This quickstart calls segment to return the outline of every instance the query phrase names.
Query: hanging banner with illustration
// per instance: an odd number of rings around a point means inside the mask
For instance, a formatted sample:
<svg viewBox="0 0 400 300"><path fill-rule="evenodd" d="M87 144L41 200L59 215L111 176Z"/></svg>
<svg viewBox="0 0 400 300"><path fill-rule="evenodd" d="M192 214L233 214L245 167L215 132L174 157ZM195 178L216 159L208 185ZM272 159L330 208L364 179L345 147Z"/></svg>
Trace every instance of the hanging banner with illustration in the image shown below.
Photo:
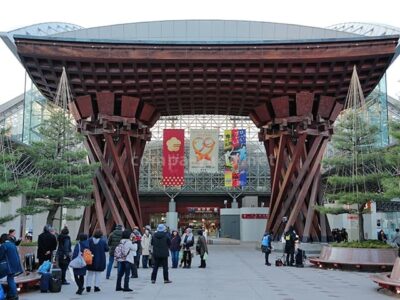
<svg viewBox="0 0 400 300"><path fill-rule="evenodd" d="M246 137L246 129L234 129L232 130L224 130L224 147L225 169L224 177L225 181L225 187L236 187L243 186L247 185L247 178L248 164L247 160Z"/></svg>
<svg viewBox="0 0 400 300"><path fill-rule="evenodd" d="M218 130L200 130L194 129L190 131L190 144L189 167L189 172L194 173L206 172L207 173L214 173L218 172Z"/></svg>
<svg viewBox="0 0 400 300"><path fill-rule="evenodd" d="M184 186L184 129L163 129L163 151L162 174L162 186Z"/></svg>

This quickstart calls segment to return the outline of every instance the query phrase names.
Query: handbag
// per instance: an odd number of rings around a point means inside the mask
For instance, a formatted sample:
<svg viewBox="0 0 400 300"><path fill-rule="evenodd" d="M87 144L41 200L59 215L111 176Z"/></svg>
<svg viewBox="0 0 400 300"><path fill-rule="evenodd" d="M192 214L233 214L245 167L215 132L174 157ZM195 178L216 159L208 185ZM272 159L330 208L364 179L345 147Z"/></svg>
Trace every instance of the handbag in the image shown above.
<svg viewBox="0 0 400 300"><path fill-rule="evenodd" d="M203 260L207 260L208 258L208 254L206 251L203 256Z"/></svg>
<svg viewBox="0 0 400 300"><path fill-rule="evenodd" d="M38 271L39 274L43 274L49 272L52 266L51 262L48 260L46 260L46 262L45 260L39 268Z"/></svg>
<svg viewBox="0 0 400 300"><path fill-rule="evenodd" d="M81 248L79 242L78 245L79 248L77 257L76 257L69 263L69 267L70 267L74 269L78 269L86 267L86 263L81 252Z"/></svg>

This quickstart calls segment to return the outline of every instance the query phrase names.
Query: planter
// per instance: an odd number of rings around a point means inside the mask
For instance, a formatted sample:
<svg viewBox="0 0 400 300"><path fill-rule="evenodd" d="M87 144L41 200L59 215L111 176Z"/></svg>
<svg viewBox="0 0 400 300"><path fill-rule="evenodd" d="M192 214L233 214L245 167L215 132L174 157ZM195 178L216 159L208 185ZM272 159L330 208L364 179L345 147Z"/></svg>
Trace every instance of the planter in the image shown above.
<svg viewBox="0 0 400 300"><path fill-rule="evenodd" d="M324 267L342 269L347 269L369 271L388 271L392 269L398 254L397 249L353 248L332 247L328 245L329 246L323 246L319 257L314 257L310 258L310 262L320 267Z"/></svg>

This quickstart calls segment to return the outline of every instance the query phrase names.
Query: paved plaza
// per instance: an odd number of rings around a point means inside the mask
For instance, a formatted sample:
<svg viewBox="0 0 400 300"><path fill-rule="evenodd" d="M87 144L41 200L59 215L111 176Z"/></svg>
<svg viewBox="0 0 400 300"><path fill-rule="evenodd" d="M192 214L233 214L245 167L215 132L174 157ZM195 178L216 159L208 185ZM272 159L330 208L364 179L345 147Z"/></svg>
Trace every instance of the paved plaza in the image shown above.
<svg viewBox="0 0 400 300"><path fill-rule="evenodd" d="M260 252L255 250L255 245L251 243L239 245L209 245L210 254L206 269L198 269L199 257L195 257L192 269L170 269L170 279L174 282L170 284L163 284L162 269L159 270L156 284L150 284L150 277L151 269L139 269L139 279L131 279L130 287L135 291L128 293L115 291L116 269L113 269L111 280L106 280L103 273L100 293L85 293L81 296L75 295L76 285L63 286L62 292L58 294L42 294L37 291L22 294L19 298L24 300L87 299L141 299L145 300L160 299L188 299L192 300L217 299L279 299L283 300L296 299L387 299L397 299L393 294L377 292L377 286L369 278L369 273L349 272L317 269L312 267L298 268L265 266L263 256ZM278 253L272 253L273 261Z"/></svg>

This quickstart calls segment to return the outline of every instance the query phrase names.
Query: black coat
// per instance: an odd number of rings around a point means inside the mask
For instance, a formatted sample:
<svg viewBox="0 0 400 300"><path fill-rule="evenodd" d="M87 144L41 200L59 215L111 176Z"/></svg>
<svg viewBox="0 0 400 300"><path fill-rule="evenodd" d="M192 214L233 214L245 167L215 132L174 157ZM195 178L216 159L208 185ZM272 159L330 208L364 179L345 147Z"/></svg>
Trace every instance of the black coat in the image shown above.
<svg viewBox="0 0 400 300"><path fill-rule="evenodd" d="M47 231L46 231L42 233L41 233L38 238L38 246L37 255L38 259L49 260L51 259L51 253L57 248L57 241L56 236ZM46 254L49 250L50 254Z"/></svg>
<svg viewBox="0 0 400 300"><path fill-rule="evenodd" d="M181 237L179 235L173 236L175 235L172 235L170 249L172 251L180 251L181 247Z"/></svg>
<svg viewBox="0 0 400 300"><path fill-rule="evenodd" d="M156 258L167 258L169 255L169 248L171 244L171 241L168 236L166 232L156 232L152 237L151 243L153 247L153 256Z"/></svg>
<svg viewBox="0 0 400 300"><path fill-rule="evenodd" d="M57 239L58 240L58 244L57 255L59 259L65 259L70 258L70 257L72 253L71 244L71 240L69 236L68 235L60 234Z"/></svg>

